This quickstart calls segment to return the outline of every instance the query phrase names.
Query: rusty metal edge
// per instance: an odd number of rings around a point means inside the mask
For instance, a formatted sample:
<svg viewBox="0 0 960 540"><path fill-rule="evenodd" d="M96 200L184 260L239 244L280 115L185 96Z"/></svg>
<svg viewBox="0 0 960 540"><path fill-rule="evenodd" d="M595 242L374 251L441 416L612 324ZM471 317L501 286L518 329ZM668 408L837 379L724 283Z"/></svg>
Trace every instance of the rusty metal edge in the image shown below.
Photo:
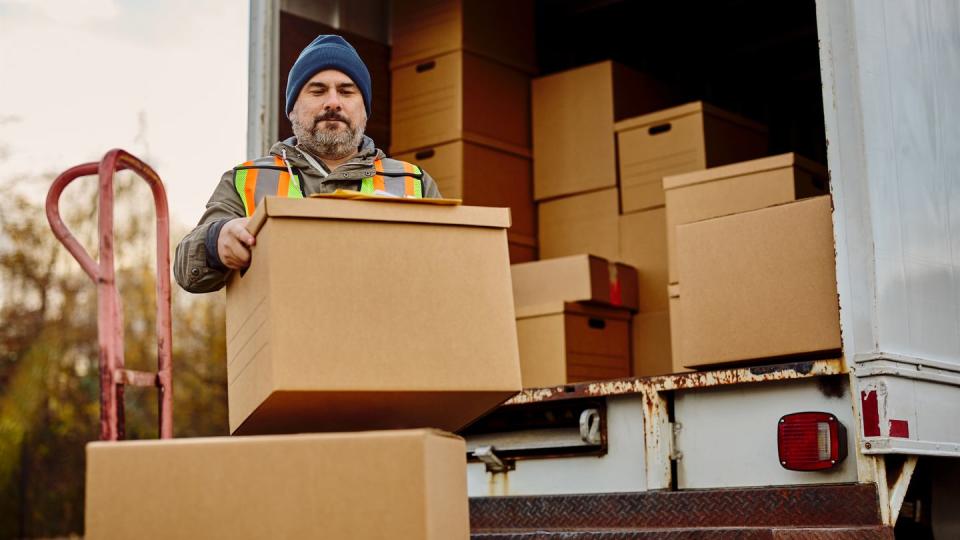
<svg viewBox="0 0 960 540"><path fill-rule="evenodd" d="M529 404L555 400L613 396L618 395L713 387L738 384L788 380L843 374L849 372L842 357L829 359L800 361L764 366L757 366L707 371L700 371L668 375L639 378L633 377L604 381L580 383L550 387L525 389L505 403L504 406Z"/></svg>

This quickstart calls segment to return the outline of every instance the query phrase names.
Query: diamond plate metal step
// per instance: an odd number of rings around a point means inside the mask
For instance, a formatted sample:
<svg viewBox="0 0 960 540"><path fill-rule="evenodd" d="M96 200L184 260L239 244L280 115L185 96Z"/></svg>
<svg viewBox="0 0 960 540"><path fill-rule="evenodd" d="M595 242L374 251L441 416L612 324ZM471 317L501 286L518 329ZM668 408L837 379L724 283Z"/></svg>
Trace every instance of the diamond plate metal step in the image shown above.
<svg viewBox="0 0 960 540"><path fill-rule="evenodd" d="M480 497L470 499L471 530L475 533L515 533L546 531L633 531L660 528L686 529L723 528L850 528L877 527L882 526L876 489L874 484L844 484L833 485L676 491L658 491L630 493L540 496Z"/></svg>
<svg viewBox="0 0 960 540"><path fill-rule="evenodd" d="M544 531L528 532L478 533L471 535L471 540L735 540L894 540L892 528L876 526L872 527L831 528L795 528L783 529L761 528L667 528L636 530L574 531Z"/></svg>

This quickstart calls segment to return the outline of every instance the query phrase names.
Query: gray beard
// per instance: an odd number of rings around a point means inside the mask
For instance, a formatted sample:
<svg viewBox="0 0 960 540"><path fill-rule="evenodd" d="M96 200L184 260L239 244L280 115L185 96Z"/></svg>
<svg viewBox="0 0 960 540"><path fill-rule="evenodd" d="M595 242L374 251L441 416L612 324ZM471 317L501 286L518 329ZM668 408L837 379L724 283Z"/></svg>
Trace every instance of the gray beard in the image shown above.
<svg viewBox="0 0 960 540"><path fill-rule="evenodd" d="M316 122L309 126L300 124L295 116L291 120L293 132L299 144L318 157L325 159L337 160L349 157L356 153L363 139L365 124L365 120L355 127L348 123L343 130L330 130L324 129Z"/></svg>

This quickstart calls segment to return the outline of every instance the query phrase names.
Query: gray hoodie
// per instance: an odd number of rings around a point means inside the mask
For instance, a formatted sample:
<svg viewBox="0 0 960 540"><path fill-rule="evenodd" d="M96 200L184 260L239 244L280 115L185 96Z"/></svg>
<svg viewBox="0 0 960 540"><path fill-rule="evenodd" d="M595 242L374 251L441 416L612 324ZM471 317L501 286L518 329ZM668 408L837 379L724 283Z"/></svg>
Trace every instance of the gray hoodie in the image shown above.
<svg viewBox="0 0 960 540"><path fill-rule="evenodd" d="M176 249L174 264L174 277L181 287L190 292L197 293L210 292L223 288L230 270L223 266L216 251L216 239L223 224L232 219L246 217L244 206L234 185L234 174L232 168L223 174L206 206L206 210L195 228L181 240ZM301 172L304 197L316 193L328 193L340 189L359 190L361 179L375 175L373 161L386 157L369 137L364 136L359 152L346 163L328 172L323 164L297 147L295 137L273 144L269 154L284 157L290 165ZM434 181L424 170L422 180L423 197L428 198L441 198L440 193Z"/></svg>

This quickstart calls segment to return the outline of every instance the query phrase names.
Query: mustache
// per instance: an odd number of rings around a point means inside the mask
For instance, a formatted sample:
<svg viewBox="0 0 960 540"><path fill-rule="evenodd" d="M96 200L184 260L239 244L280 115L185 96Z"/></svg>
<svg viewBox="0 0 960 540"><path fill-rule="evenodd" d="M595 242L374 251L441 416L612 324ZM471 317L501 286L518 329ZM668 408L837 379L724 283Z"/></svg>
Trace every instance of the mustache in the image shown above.
<svg viewBox="0 0 960 540"><path fill-rule="evenodd" d="M350 123L348 119L337 111L329 111L322 114L315 116L314 123L315 128L320 122L327 121L341 121L350 126Z"/></svg>

